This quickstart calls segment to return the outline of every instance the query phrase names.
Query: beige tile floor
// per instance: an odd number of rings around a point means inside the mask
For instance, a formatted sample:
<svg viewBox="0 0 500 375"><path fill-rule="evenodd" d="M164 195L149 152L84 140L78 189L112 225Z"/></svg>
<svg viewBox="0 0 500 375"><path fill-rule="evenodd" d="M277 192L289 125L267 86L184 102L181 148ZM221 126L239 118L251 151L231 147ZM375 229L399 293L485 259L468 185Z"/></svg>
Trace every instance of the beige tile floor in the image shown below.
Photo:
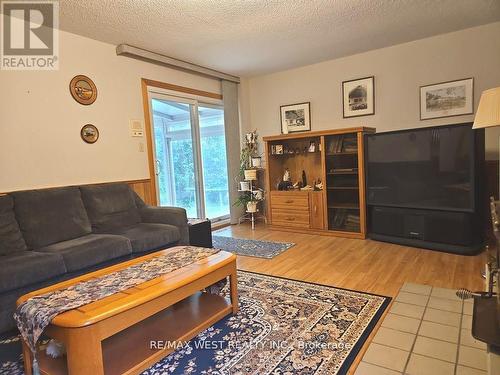
<svg viewBox="0 0 500 375"><path fill-rule="evenodd" d="M474 339L471 334L472 316L472 300L463 301L457 298L454 290L409 283L405 283L398 294L356 371L354 375L395 375L399 374L412 375L486 375L487 354L486 345Z"/></svg>

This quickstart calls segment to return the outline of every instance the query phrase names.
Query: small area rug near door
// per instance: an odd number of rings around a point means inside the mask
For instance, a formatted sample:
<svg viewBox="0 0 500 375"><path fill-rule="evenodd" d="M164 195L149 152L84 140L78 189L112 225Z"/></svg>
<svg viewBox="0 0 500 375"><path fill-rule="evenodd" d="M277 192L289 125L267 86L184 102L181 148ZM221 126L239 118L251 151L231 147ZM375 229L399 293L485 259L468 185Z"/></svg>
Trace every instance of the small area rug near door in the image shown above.
<svg viewBox="0 0 500 375"><path fill-rule="evenodd" d="M238 283L240 298L240 312L235 316L229 316L214 325L147 370L143 375L178 374L251 374L260 375L283 374L345 374L361 347L390 301L390 298L371 294L242 271L238 271ZM0 374L18 375L23 374L20 340L17 336L0 338ZM159 337L151 339L163 340Z"/></svg>
<svg viewBox="0 0 500 375"><path fill-rule="evenodd" d="M273 258L278 255L287 250L295 245L294 243L288 243L271 241L267 241L247 239L241 239L237 238L213 235L213 247L216 248L234 253L238 255L257 257L269 259Z"/></svg>

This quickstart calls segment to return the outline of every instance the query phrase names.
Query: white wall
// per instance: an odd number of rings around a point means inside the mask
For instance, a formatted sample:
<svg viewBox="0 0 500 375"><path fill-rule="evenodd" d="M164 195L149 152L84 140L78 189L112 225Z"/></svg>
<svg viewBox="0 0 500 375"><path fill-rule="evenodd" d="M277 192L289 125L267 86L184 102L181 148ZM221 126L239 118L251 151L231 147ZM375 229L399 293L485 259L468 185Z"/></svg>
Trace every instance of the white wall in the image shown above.
<svg viewBox="0 0 500 375"><path fill-rule="evenodd" d="M419 86L451 80L474 77L475 108L477 108L481 92L488 88L500 86L500 22L390 47L268 75L255 77L243 80L241 89L242 99L242 110L246 109L247 113L242 114L242 126L245 131L257 128L261 136L280 134L280 105L311 101L312 130L319 130L359 126L376 127L378 132L401 129L473 121L473 115L422 121L419 120ZM341 85L342 81L375 75L375 115L348 119L342 119L342 108ZM487 150L489 159L498 158L498 137L500 133L497 129L487 129Z"/></svg>
<svg viewBox="0 0 500 375"><path fill-rule="evenodd" d="M149 178L147 152L139 152L139 142L146 143L144 138L133 138L129 136L129 119L144 119L140 78L147 78L217 93L221 91L219 81L115 55L115 46L65 32L60 32L60 71L0 71L0 192L64 185ZM98 100L91 106L80 105L71 97L68 87L70 80L77 74L87 75L96 83L98 90ZM100 140L91 146L80 139L80 128L87 123L91 123L97 126L100 132Z"/></svg>
<svg viewBox="0 0 500 375"><path fill-rule="evenodd" d="M65 32L60 32L60 71L0 71L0 192L62 185L148 178L147 152L139 152L139 143L146 139L130 138L128 130L129 119L144 119L140 81L142 77L219 93L221 82L116 55L114 46ZM376 127L379 131L472 121L473 115L419 122L418 89L420 85L468 77L475 77L475 97L476 107L481 93L485 88L500 86L500 23L487 25L282 72L243 80L239 92L241 96L241 118L244 131L257 128L261 135L279 134L280 130L279 119L279 105L311 100L313 130L362 125ZM375 74L376 80L376 115L342 120L341 81ZM92 78L97 85L99 93L97 101L92 106L83 106L74 101L68 90L69 81L77 74L85 74ZM79 137L80 128L87 123L94 123L99 129L102 137L95 145L87 145ZM498 157L498 131L487 130L489 158Z"/></svg>

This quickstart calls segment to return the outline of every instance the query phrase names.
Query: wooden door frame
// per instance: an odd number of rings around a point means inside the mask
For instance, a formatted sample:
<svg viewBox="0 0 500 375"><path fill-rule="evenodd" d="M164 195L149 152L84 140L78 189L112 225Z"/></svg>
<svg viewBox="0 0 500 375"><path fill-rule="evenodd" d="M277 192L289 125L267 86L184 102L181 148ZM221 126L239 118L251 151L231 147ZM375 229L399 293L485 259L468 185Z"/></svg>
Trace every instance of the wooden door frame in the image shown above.
<svg viewBox="0 0 500 375"><path fill-rule="evenodd" d="M159 88L208 98L222 100L223 96L220 94L200 90L159 81L143 78L141 78L141 85L142 91L145 126L145 133L147 145L149 173L150 175L152 195L152 204L158 206L157 191L157 177L155 173L155 159L152 134L153 136L153 121L151 117L148 90L149 87Z"/></svg>

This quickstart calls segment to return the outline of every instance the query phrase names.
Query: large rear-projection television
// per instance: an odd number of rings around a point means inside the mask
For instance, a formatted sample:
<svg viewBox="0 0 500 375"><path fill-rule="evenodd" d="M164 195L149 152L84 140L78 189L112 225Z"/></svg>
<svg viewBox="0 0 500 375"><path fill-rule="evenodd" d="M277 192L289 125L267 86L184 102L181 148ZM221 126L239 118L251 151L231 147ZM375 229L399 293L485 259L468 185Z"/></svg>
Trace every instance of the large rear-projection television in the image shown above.
<svg viewBox="0 0 500 375"><path fill-rule="evenodd" d="M480 190L480 170L484 161L484 132L472 130L472 122L464 124L424 128L372 134L365 137L366 151L367 203L369 207L369 226L373 234L391 235L400 238L428 242L432 242L431 233L436 230L432 226L441 226L443 231L471 233L466 239L456 240L461 236L456 236L448 241L442 238L438 241L468 246L478 241L476 232L478 208L482 205ZM417 245L433 248L423 243Z"/></svg>

